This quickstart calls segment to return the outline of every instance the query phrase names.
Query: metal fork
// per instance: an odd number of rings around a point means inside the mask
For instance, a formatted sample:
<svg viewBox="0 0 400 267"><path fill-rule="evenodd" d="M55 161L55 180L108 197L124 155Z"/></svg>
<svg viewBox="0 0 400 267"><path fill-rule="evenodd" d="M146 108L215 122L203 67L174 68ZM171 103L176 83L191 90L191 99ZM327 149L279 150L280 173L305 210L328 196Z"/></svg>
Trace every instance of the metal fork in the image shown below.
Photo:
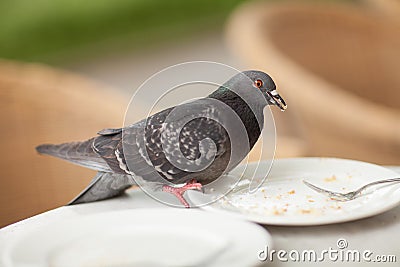
<svg viewBox="0 0 400 267"><path fill-rule="evenodd" d="M381 180L369 183L365 185L354 191L352 191L345 193L341 193L327 190L316 186L310 183L303 179L303 183L312 189L329 197L334 200L341 201L347 201L352 200L360 196L362 192L363 191L372 186L384 183L387 183L400 182L400 178L393 178L389 179Z"/></svg>

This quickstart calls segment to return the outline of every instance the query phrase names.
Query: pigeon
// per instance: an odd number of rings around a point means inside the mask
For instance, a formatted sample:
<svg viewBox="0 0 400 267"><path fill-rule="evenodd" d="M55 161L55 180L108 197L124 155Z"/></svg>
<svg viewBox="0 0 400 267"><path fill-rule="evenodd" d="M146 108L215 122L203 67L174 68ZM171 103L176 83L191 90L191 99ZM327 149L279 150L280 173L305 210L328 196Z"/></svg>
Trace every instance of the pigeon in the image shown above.
<svg viewBox="0 0 400 267"><path fill-rule="evenodd" d="M50 155L97 171L96 175L85 189L67 205L71 205L107 199L121 195L127 189L133 185L145 185L155 191L159 190L174 195L184 207L191 207L183 194L188 190L202 190L204 185L211 183L237 166L248 154L259 138L264 124L264 108L268 105L275 105L283 111L288 107L277 91L275 83L269 75L261 71L250 70L238 73L223 84L208 96L165 109L133 124L121 128L100 130L97 136L81 142L71 142L59 144L43 144L36 147L37 153Z"/></svg>

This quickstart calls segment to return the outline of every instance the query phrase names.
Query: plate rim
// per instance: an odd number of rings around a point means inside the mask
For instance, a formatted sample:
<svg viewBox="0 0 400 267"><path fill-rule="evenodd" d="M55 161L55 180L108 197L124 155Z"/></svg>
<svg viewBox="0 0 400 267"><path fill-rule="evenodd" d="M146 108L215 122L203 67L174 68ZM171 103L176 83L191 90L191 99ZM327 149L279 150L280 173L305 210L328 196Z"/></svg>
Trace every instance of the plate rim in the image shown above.
<svg viewBox="0 0 400 267"><path fill-rule="evenodd" d="M399 200L390 202L389 204L380 209L376 209L361 215L358 213L354 213L348 216L342 217L338 216L336 220L329 218L325 220L322 219L314 222L296 221L282 221L280 222L262 219L258 214L246 214L225 209L216 208L212 205L203 205L198 208L211 212L225 214L230 214L230 215L263 225L278 226L310 226L329 225L342 223L360 220L372 217L388 211L400 205L400 197ZM272 165L270 172L271 173L276 162L305 161L313 162L314 161L338 161L366 165L376 168L380 168L385 171L399 177L399 173L383 166L368 162L351 159L332 157L294 157L292 158L288 158L274 159ZM262 165L264 161L252 162L247 163L247 168L253 166ZM188 197L193 203L197 203L193 199L193 193L188 190Z"/></svg>
<svg viewBox="0 0 400 267"><path fill-rule="evenodd" d="M24 243L23 239L35 237L35 233L39 231L44 231L49 225L56 228L71 222L79 223L79 221L83 221L83 227L87 227L88 222L97 218L101 218L103 216L114 216L117 218L122 215L129 216L143 216L139 224L141 224L146 221L145 217L147 213L149 215L148 219L150 220L155 217L166 215L170 216L176 220L180 221L179 218L188 217L188 222L194 222L193 218L203 218L202 222L212 219L212 224L219 223L222 229L226 223L235 224L242 227L241 230L245 226L253 235L256 233L260 243L262 242L264 246L259 248L254 247L254 253L253 257L246 257L248 262L246 266L257 266L261 264L257 257L257 251L262 248L266 245L270 247L274 247L273 239L269 231L264 227L260 225L241 218L237 218L228 214L219 214L207 212L200 209L194 209L174 208L169 207L165 208L140 208L109 211L100 212L76 217L61 222L51 222L48 224L44 224L20 235L7 245L0 255L0 264L5 262L5 266L20 266L18 262L14 262L12 252ZM219 237L222 238L227 238L231 235L235 235L235 232L231 232L227 231ZM241 247L237 241L235 245L230 244L227 251L231 251L235 247ZM170 225L159 221L153 225L165 225L166 228ZM209 227L204 227L203 230L208 231ZM249 244L256 243L249 239ZM185 213L193 213L189 216L185 215ZM229 238L228 242L232 242L231 238ZM36 266L34 262L31 266Z"/></svg>

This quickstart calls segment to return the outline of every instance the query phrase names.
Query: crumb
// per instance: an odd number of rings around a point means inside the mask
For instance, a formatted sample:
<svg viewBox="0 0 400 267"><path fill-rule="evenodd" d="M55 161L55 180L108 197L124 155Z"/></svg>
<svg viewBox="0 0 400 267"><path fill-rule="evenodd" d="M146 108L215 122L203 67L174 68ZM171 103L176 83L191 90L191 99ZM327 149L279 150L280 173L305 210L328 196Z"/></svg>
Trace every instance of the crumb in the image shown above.
<svg viewBox="0 0 400 267"><path fill-rule="evenodd" d="M287 193L289 194L295 194L295 190L292 190Z"/></svg>
<svg viewBox="0 0 400 267"><path fill-rule="evenodd" d="M308 202L316 202L312 199L308 199Z"/></svg>
<svg viewBox="0 0 400 267"><path fill-rule="evenodd" d="M336 176L335 175L331 175L333 176L324 179L325 182L332 182L337 180Z"/></svg>
<svg viewBox="0 0 400 267"><path fill-rule="evenodd" d="M274 207L273 214L276 215L281 215L286 212L287 212L287 209L285 208L278 209Z"/></svg>
<svg viewBox="0 0 400 267"><path fill-rule="evenodd" d="M279 200L283 197L281 195L277 195L276 198L278 200Z"/></svg>
<svg viewBox="0 0 400 267"><path fill-rule="evenodd" d="M300 210L302 214L307 214L311 213L311 210L308 210L302 209Z"/></svg>
<svg viewBox="0 0 400 267"><path fill-rule="evenodd" d="M264 187L261 191L262 192L264 193L265 191Z"/></svg>

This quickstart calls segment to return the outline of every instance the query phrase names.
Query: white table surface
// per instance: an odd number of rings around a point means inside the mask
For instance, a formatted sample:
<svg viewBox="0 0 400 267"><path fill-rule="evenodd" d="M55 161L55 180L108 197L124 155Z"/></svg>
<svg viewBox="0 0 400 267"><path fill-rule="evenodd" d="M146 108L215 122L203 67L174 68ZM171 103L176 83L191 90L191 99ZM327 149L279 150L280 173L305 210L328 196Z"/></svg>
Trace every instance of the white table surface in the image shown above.
<svg viewBox="0 0 400 267"><path fill-rule="evenodd" d="M348 249L358 250L362 251L367 249L373 252L373 255L395 255L398 261L394 263L384 263L385 266L400 266L400 206L382 214L369 218L351 222L332 225L300 227L274 226L265 226L272 236L274 244L273 249L278 250L283 249L287 251L296 250L300 251L313 249L319 252L330 247L337 249L336 243L338 239L345 238L348 243ZM88 214L110 211L129 209L146 208L159 208L172 209L152 199L139 190L129 190L126 196L104 201L79 205L61 207L32 217L0 229L0 266L5 265L1 260L1 255L9 241L46 224L56 223L63 220L84 216ZM275 260L264 265L273 266L304 266L306 263L298 263L290 261L286 262L282 262ZM346 263L346 266L361 266L362 263L352 263ZM400 167L389 167L400 173ZM331 261L324 261L323 265L329 265ZM368 263L367 266L373 266L376 264ZM258 251L255 251L254 257L257 257Z"/></svg>

